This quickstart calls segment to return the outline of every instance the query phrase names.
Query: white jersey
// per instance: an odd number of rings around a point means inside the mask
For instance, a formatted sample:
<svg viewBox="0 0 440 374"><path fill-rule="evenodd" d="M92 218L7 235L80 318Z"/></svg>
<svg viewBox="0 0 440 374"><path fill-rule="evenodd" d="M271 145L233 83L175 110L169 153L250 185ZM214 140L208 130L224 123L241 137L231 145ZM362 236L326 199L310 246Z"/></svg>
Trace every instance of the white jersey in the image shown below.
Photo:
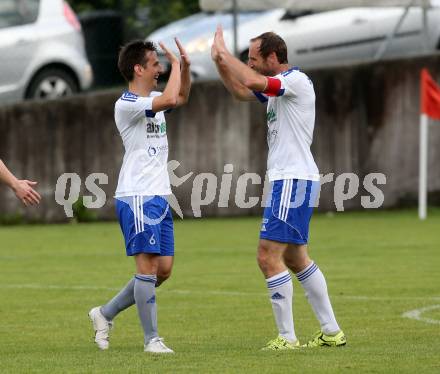
<svg viewBox="0 0 440 374"><path fill-rule="evenodd" d="M147 97L141 97L126 91L115 103L115 122L121 136L125 150L122 167L120 171L117 189L115 194L115 198L135 195L150 196L159 195L163 196L171 194L170 182L167 168L168 152L168 145L164 112L153 113L152 108L153 98L162 94L154 91Z"/></svg>
<svg viewBox="0 0 440 374"><path fill-rule="evenodd" d="M268 128L267 139L269 149L267 166L269 181L289 179L299 179L316 181L320 180L319 172L310 149L312 143L315 118L315 94L312 82L306 75L295 68L292 68L273 77L281 81L281 88L277 96L272 97L259 93L254 93L261 102L268 101L267 112L267 124Z"/></svg>

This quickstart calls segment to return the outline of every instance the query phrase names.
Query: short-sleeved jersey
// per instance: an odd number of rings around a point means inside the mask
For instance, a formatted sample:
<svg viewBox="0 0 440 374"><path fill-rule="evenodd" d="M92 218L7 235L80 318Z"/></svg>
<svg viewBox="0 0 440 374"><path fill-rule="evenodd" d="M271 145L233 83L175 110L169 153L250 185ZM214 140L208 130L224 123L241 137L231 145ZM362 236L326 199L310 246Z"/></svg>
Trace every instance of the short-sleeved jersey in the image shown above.
<svg viewBox="0 0 440 374"><path fill-rule="evenodd" d="M115 103L115 121L124 145L125 152L115 195L116 198L135 195L150 196L158 195L162 196L171 195L170 181L167 168L168 152L168 145L164 112L153 113L152 108L153 98L162 94L154 91L147 97L142 97L126 91Z"/></svg>
<svg viewBox="0 0 440 374"><path fill-rule="evenodd" d="M267 166L269 181L288 179L299 179L316 181L320 180L319 172L310 149L312 143L315 118L315 94L312 82L307 76L296 68L292 68L273 77L281 81L281 87L276 96L269 96L258 92L254 93L261 102L267 102L267 124L268 128L267 139L269 149Z"/></svg>

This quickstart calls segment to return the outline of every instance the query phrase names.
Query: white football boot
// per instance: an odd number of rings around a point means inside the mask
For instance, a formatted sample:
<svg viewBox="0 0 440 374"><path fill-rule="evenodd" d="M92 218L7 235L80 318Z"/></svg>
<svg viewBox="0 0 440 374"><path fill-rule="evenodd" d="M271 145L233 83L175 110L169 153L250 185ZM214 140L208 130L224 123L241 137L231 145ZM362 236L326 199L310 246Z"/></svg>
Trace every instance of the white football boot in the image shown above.
<svg viewBox="0 0 440 374"><path fill-rule="evenodd" d="M163 338L157 337L155 337L150 340L148 344L144 346L144 352L155 353L174 353L174 351L166 346L163 342Z"/></svg>
<svg viewBox="0 0 440 374"><path fill-rule="evenodd" d="M95 333L95 338L94 340L100 350L105 350L109 348L109 331L113 326L113 322L106 319L102 314L100 310L100 306L91 309L88 314L92 322Z"/></svg>

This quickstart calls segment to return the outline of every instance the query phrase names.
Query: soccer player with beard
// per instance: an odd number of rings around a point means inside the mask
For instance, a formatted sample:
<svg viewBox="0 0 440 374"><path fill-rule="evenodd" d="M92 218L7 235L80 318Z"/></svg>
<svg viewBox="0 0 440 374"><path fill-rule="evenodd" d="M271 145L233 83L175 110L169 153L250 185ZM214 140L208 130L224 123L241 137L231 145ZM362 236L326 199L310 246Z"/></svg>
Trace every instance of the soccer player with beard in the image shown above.
<svg viewBox="0 0 440 374"><path fill-rule="evenodd" d="M247 66L235 58L226 48L221 27L218 26L212 47L211 54L224 84L234 97L242 101L259 100L267 105L268 146L269 148L267 170L271 188L261 227L257 258L259 266L265 278L279 335L267 343L263 350L282 350L300 347L294 328L292 305L293 293L293 284L288 268L294 273L304 289L307 298L320 324L320 329L310 341L304 345L308 347L331 346L342 346L346 344L346 339L336 320L329 298L325 279L319 268L309 257L307 247L309 232L309 224L320 187L320 176L310 148L312 142L315 118L315 94L312 82L304 73L288 65L286 44L283 39L273 32L267 32L251 39Z"/></svg>

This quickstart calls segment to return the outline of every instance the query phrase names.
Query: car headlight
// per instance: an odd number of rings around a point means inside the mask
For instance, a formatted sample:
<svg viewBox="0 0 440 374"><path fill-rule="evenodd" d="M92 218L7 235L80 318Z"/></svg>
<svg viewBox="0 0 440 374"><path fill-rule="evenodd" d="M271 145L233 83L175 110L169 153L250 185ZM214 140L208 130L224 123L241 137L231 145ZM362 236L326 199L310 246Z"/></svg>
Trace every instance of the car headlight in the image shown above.
<svg viewBox="0 0 440 374"><path fill-rule="evenodd" d="M190 54L194 53L198 53L205 52L211 48L213 41L213 37L200 37L186 44L185 48L188 54L189 53Z"/></svg>

